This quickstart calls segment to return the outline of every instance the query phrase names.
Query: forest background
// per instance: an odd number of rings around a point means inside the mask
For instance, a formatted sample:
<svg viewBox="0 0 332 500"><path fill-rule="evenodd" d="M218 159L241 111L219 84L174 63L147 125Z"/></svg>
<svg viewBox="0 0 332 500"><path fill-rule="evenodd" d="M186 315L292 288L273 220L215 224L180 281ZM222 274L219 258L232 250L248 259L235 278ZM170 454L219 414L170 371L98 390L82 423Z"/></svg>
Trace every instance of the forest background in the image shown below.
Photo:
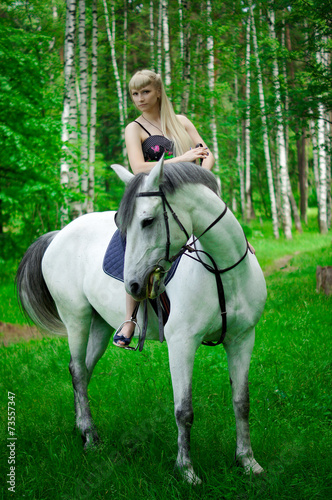
<svg viewBox="0 0 332 500"><path fill-rule="evenodd" d="M86 212L117 209L124 188L110 168L111 163L127 164L123 135L125 125L137 116L127 91L129 78L137 69L150 68L161 73L176 112L186 114L194 123L216 156L215 174L220 178L222 196L245 226L253 219L271 219L275 238L291 239L293 230L301 231L311 207L317 214L317 231L326 232L331 224L331 125L332 108L331 35L332 31L331 2L327 0L264 0L255 2L232 0L90 0L67 0L67 4L58 0L1 0L0 5L0 235L2 264L18 258L36 237L48 231L58 229L70 220Z"/></svg>

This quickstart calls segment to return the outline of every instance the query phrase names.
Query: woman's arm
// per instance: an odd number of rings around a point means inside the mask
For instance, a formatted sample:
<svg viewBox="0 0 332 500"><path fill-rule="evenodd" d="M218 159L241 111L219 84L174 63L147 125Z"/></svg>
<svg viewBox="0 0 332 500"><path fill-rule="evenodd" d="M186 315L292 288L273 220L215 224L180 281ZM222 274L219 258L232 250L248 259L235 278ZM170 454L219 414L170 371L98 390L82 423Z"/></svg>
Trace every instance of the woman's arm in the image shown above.
<svg viewBox="0 0 332 500"><path fill-rule="evenodd" d="M132 121L125 129L125 141L130 165L132 170L135 175L141 172L145 172L148 173L158 162L145 162L142 150L142 137L140 127ZM208 168L205 163L209 157L205 159L206 155L206 146L194 148L182 155L166 160L165 163L171 163L184 161L193 162L199 159L203 159L203 164L204 168ZM198 136L199 140L195 144L203 142L199 135Z"/></svg>
<svg viewBox="0 0 332 500"><path fill-rule="evenodd" d="M193 142L193 144L202 144L204 149L208 154L204 158L202 163L202 167L211 170L215 162L214 156L202 138L199 134L196 128L192 122L188 118L183 115L176 115L186 130Z"/></svg>

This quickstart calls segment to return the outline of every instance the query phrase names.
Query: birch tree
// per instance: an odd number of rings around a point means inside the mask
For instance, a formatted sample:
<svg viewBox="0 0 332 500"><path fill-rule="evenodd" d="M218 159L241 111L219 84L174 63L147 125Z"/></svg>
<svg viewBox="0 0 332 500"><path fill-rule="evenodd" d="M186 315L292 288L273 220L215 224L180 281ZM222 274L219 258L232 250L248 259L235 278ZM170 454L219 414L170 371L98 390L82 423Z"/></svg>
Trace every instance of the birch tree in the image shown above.
<svg viewBox="0 0 332 500"><path fill-rule="evenodd" d="M272 166L271 162L269 140L265 106L265 101L262 75L258 47L257 36L254 16L252 6L250 12L251 21L253 37L253 43L256 62L258 81L259 103L260 101L261 116L263 128L263 141L267 175L269 193L270 197L272 220L274 238L279 239L279 229L277 207L273 179Z"/></svg>
<svg viewBox="0 0 332 500"><path fill-rule="evenodd" d="M244 170L244 165L243 150L241 146L242 142L241 140L242 136L242 129L241 122L239 114L239 96L238 75L235 71L234 83L236 103L236 109L237 125L236 129L237 145L237 163L239 176L240 186L240 201L242 217L245 218L245 193Z"/></svg>
<svg viewBox="0 0 332 500"><path fill-rule="evenodd" d="M245 217L248 221L251 217L252 208L251 201L251 167L250 163L251 159L250 142L250 75L250 30L251 19L250 12L247 19L246 34L246 56L245 60L246 70L246 107L245 130Z"/></svg>
<svg viewBox="0 0 332 500"><path fill-rule="evenodd" d="M68 145L76 143L77 139L77 105L76 94L75 49L76 17L76 0L67 0L66 9L66 27L65 40L64 63L64 94L62 118L62 147L64 154L60 167L60 181L63 186L67 188L71 188L77 191L79 188L78 174L74 159L73 151L70 151ZM78 201L71 202L67 199L67 204L70 205L70 215L67 207L61 207L61 226L63 227L68 222L69 218L77 218L81 213L81 207Z"/></svg>
<svg viewBox="0 0 332 500"><path fill-rule="evenodd" d="M116 84L118 103L119 117L121 133L121 139L123 159L126 160L126 153L124 133L125 125L124 104L122 86L117 63L115 47L115 22L114 3L111 4L112 28L111 29L107 5L107 0L103 0L104 9L106 25L107 36L111 50L111 56L113 68L114 75Z"/></svg>
<svg viewBox="0 0 332 500"><path fill-rule="evenodd" d="M159 0L158 19L158 23L157 44L157 71L161 76L162 70L162 51L163 29L163 0Z"/></svg>
<svg viewBox="0 0 332 500"><path fill-rule="evenodd" d="M79 22L78 31L79 53L80 86L80 122L81 148L81 167L82 171L81 180L81 191L85 201L83 207L83 213L86 212L87 207L88 187L88 76L87 72L88 68L85 27L86 22L85 5L85 0L79 0Z"/></svg>
<svg viewBox="0 0 332 500"><path fill-rule="evenodd" d="M292 227L290 202L288 196L289 190L289 180L286 156L285 134L284 133L283 121L281 105L281 98L278 63L276 53L273 59L273 75L276 106L275 112L277 123L277 136L278 154L279 168L280 186L282 201L281 209L282 217L283 229L286 239L292 239L291 225ZM274 11L271 10L269 14L270 22L269 26L271 36L275 43L275 49L276 47L275 20Z"/></svg>
<svg viewBox="0 0 332 500"><path fill-rule="evenodd" d="M60 168L60 179L62 185L69 186L69 181L68 145L69 135L68 127L70 114L70 88L72 76L74 72L75 42L76 12L76 0L67 0L66 17L65 47L64 54L64 94L62 118L62 139L64 155Z"/></svg>
<svg viewBox="0 0 332 500"><path fill-rule="evenodd" d="M127 56L128 22L128 5L127 0L124 0L124 5L123 28L123 36L124 40L123 47L123 70L122 74L123 88L123 98L124 114L124 118L126 122L128 115L127 90Z"/></svg>
<svg viewBox="0 0 332 500"><path fill-rule="evenodd" d="M98 61L97 57L98 37L97 5L97 0L92 0L92 42L91 65L91 81L90 104L90 122L89 145L89 173L88 192L87 211L88 213L93 211L94 192L95 180L94 166L95 162L95 147L96 129L97 107L97 91Z"/></svg>
<svg viewBox="0 0 332 500"><path fill-rule="evenodd" d="M164 52L165 68L165 85L166 89L169 89L171 85L171 70L170 47L169 31L168 10L168 0L162 0L162 9L163 31Z"/></svg>
<svg viewBox="0 0 332 500"><path fill-rule="evenodd" d="M325 233L328 231L327 214L327 165L325 131L325 109L321 100L318 104L318 119L317 124L318 136L317 145L318 149L319 167L319 201L318 199L319 207L319 224L321 233ZM323 65L326 63L325 59L325 55L322 49L316 53L317 61L318 63Z"/></svg>
<svg viewBox="0 0 332 500"><path fill-rule="evenodd" d="M152 69L154 70L156 69L155 64L155 41L154 20L154 0L150 0L149 11L149 18L150 38L150 64Z"/></svg>
<svg viewBox="0 0 332 500"><path fill-rule="evenodd" d="M212 17L212 11L211 0L207 0L207 17L209 28L209 33L207 39L208 64L207 71L208 80L210 95L210 101L211 117L210 126L212 135L213 153L215 157L215 171L219 174L219 152L217 134L217 129L215 111L214 95L215 83L214 53L214 42L212 28L213 28Z"/></svg>
<svg viewBox="0 0 332 500"><path fill-rule="evenodd" d="M180 22L184 23L184 29L182 26L181 31L183 28L182 37L182 41L180 36L180 48L182 60L182 78L183 84L182 88L181 105L181 113L186 115L188 111L190 93L191 59L190 47L191 37L191 25L190 21L188 17L188 13L190 9L190 4L189 0L179 0L179 4L183 1L183 10L185 14L180 16Z"/></svg>

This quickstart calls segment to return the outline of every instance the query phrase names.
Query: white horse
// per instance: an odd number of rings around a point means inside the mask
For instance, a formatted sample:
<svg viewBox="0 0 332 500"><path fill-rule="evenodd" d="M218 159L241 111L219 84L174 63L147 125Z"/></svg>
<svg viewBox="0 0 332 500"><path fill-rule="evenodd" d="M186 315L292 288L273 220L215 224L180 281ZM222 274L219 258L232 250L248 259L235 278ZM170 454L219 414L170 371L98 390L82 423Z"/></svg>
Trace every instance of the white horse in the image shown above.
<svg viewBox="0 0 332 500"><path fill-rule="evenodd" d="M236 424L237 437L235 458L247 473L259 474L264 471L254 458L249 435L249 405L248 374L255 333L254 328L262 313L266 298L266 289L263 274L255 256L247 250L247 243L240 225L217 194L218 190L214 175L200 167L186 163L168 165L164 169L162 159L148 175L140 174L135 177L121 166L113 166L117 173L128 185L118 213L117 222L126 235L127 242L124 273L125 284L106 275L102 269L103 258L110 239L115 230L114 212L88 214L74 221L60 231L44 235L30 247L22 260L17 275L17 283L22 305L35 323L45 330L56 333L67 332L71 356L70 369L73 383L77 426L87 447L96 442L98 437L90 412L87 389L94 367L107 348L112 330L123 321L125 304L125 288L138 300L161 293L164 289L164 279L173 256L184 251L188 235L200 238L191 244L198 252L186 251L173 278L166 287L171 304L170 316L165 326L174 396L175 416L178 429L178 452L176 467L188 482L196 483L200 482L193 469L190 454L190 431L193 421L192 394L192 377L195 352L203 342L222 341L227 354ZM151 309L146 339L158 339L158 319ZM217 291L215 268L223 270L221 290ZM142 323L142 314L139 310L138 323ZM131 355L123 349L123 356Z"/></svg>

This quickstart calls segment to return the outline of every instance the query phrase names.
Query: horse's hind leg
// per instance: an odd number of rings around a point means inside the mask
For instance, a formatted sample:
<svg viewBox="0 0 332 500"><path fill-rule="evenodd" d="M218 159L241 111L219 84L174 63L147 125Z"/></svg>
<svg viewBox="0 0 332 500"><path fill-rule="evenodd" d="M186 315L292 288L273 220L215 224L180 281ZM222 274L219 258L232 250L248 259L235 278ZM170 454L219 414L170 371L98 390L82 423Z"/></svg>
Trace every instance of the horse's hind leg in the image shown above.
<svg viewBox="0 0 332 500"><path fill-rule="evenodd" d="M236 459L239 464L243 466L246 473L260 474L264 471L254 458L250 440L249 425L249 410L250 406L249 399L248 375L250 362L255 336L255 330L253 329L242 339L225 345L225 349L227 354L230 379L232 390L233 406L235 415L237 436L236 453Z"/></svg>
<svg viewBox="0 0 332 500"><path fill-rule="evenodd" d="M88 447L99 440L92 418L89 404L87 388L90 376L86 364L86 358L88 341L91 322L91 306L88 311L81 312L80 316L75 318L71 315L67 322L64 320L68 333L68 339L71 356L69 367L72 379L74 394L76 421L76 425L80 433L85 446Z"/></svg>

